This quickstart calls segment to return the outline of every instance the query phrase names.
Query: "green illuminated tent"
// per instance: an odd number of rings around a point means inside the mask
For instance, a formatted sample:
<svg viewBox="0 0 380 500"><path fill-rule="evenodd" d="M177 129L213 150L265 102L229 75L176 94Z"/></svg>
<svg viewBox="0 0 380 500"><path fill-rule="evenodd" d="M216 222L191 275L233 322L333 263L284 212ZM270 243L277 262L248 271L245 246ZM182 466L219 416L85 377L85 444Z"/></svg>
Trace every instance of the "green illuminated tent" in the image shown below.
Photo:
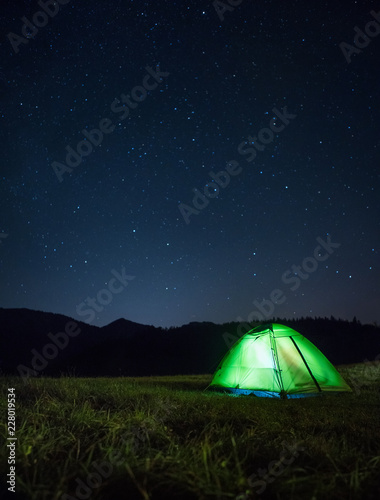
<svg viewBox="0 0 380 500"><path fill-rule="evenodd" d="M320 351L300 333L284 325L270 323L263 325L248 332L236 342L222 360L217 369L209 388L216 390L222 390L237 394L252 394L257 396L290 398L310 396L325 392L346 391L352 391L334 367Z"/></svg>

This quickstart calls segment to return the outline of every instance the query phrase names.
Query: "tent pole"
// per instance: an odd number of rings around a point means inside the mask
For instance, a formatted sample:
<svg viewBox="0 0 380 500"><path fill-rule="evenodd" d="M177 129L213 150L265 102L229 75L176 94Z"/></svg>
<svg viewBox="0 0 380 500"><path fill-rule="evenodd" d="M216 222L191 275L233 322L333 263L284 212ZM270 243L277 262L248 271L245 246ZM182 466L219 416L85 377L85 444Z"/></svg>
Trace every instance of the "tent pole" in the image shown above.
<svg viewBox="0 0 380 500"><path fill-rule="evenodd" d="M279 364L278 356L277 352L276 343L274 336L273 326L272 324L269 328L271 332L270 334L272 353L273 351L273 356L274 362L279 384L281 389L280 393L281 397L287 398L285 394L282 377L281 374L281 370Z"/></svg>
<svg viewBox="0 0 380 500"><path fill-rule="evenodd" d="M293 343L301 357L309 373L317 388L319 392L323 392L322 391L316 379L310 369L301 351L296 343L292 337L293 336L288 337L291 339Z"/></svg>

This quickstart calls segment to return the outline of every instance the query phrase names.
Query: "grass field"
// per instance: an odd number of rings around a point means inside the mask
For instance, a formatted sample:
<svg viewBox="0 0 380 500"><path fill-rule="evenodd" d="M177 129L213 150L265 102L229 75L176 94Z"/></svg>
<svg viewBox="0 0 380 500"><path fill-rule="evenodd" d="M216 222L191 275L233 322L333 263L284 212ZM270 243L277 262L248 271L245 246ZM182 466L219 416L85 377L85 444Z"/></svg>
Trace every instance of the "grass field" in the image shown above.
<svg viewBox="0 0 380 500"><path fill-rule="evenodd" d="M247 499L264 498L289 499L380 499L379 477L380 467L380 401L379 382L380 362L342 367L340 371L353 389L352 393L294 400L280 400L250 397L233 397L203 391L211 379L210 375L142 378L90 379L63 378L57 379L31 379L27 385L19 378L2 377L3 396L1 400L1 434L6 439L7 429L5 424L7 387L14 387L16 395L16 490L32 500L119 499ZM1 447L1 479L9 472L8 451L5 445Z"/></svg>

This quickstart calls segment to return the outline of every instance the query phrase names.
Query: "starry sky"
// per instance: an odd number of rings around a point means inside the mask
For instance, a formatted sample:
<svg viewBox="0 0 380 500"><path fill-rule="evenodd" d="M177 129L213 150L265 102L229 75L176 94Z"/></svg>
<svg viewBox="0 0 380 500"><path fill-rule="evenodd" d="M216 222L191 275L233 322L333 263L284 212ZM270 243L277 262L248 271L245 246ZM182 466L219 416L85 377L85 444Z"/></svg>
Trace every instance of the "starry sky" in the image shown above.
<svg viewBox="0 0 380 500"><path fill-rule="evenodd" d="M380 38L371 11L380 12L380 3L346 0L309 2L280 0L215 2L208 1L66 0L48 2L49 16L36 1L1 1L0 91L1 145L0 198L0 307L27 308L59 313L100 326L122 317L140 323L171 327L194 321L221 322L275 317L325 316L369 322L380 321L379 112L379 68ZM369 24L370 38L357 35Z"/></svg>

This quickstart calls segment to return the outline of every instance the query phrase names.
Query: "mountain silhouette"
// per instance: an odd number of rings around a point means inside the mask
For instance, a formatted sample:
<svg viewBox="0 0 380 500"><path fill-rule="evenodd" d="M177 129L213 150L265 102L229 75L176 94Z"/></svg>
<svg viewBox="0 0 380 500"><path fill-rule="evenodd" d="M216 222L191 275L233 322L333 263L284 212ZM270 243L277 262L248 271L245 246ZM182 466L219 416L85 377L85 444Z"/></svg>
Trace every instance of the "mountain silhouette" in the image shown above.
<svg viewBox="0 0 380 500"><path fill-rule="evenodd" d="M139 376L162 375L213 373L220 360L239 336L247 331L236 322L217 324L210 322L194 322L178 327L163 328L140 324L121 318L103 327L93 326L63 315L26 309L0 309L0 374L35 376L58 376L65 374L80 376ZM273 322L285 324L303 334L321 350L333 364L361 362L374 359L380 352L380 328L376 325L363 325L355 319L351 322L332 318L302 318L295 320L273 318Z"/></svg>

